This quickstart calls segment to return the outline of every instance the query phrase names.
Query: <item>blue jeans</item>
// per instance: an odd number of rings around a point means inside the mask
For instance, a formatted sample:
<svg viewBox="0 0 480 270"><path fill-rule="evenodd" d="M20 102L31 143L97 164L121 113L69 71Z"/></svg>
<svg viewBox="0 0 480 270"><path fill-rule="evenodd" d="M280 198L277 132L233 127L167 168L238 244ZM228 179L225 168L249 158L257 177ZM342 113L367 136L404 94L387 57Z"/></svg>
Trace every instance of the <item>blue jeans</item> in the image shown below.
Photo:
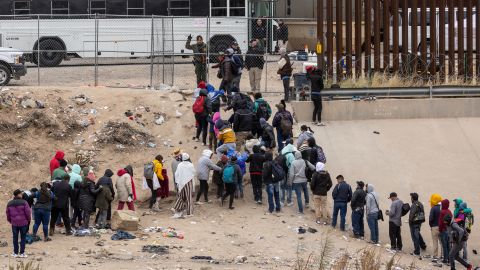
<svg viewBox="0 0 480 270"><path fill-rule="evenodd" d="M243 189L243 175L242 173L242 178L237 180L239 181L236 184L237 189L236 190L241 194L239 195L243 195L244 190Z"/></svg>
<svg viewBox="0 0 480 270"><path fill-rule="evenodd" d="M352 222L352 226L354 235L359 237L363 237L364 235L364 219L363 221L364 216L364 212L363 208L360 210L356 210L352 211L352 217L351 215Z"/></svg>
<svg viewBox="0 0 480 270"><path fill-rule="evenodd" d="M334 206L332 220L332 227L336 228L338 214L340 211L340 229L341 231L345 231L345 227L347 208L347 203L345 202L334 202Z"/></svg>
<svg viewBox="0 0 480 270"><path fill-rule="evenodd" d="M449 236L448 231L444 231L440 233L440 237L442 245L443 256L443 262L445 262L445 263L449 261L450 246L449 243Z"/></svg>
<svg viewBox="0 0 480 270"><path fill-rule="evenodd" d="M283 203L285 203L285 199L287 204L292 202L292 188L287 185L285 180L285 183L281 184L280 187L280 201Z"/></svg>
<svg viewBox="0 0 480 270"><path fill-rule="evenodd" d="M36 208L34 212L34 216L35 222L33 228L33 234L37 236L38 229L40 225L41 223L42 225L43 231L45 239L46 238L48 238L48 230L51 212L50 210L40 208Z"/></svg>
<svg viewBox="0 0 480 270"><path fill-rule="evenodd" d="M421 225L419 224L410 224L410 228L411 236L414 246L414 254L416 255L420 255L420 248L425 249L426 247L426 245L420 232L421 232Z"/></svg>
<svg viewBox="0 0 480 270"><path fill-rule="evenodd" d="M302 199L302 195L301 197L302 191L303 191L305 198L305 204L309 204L309 196L308 191L307 182L303 182L305 183L293 183L293 185L292 187L296 194L298 207L300 213L303 213L303 208Z"/></svg>
<svg viewBox="0 0 480 270"><path fill-rule="evenodd" d="M278 153L282 153L281 152L284 146L283 141L287 140L287 139L291 138L291 136L283 137L281 128L276 127L277 138L278 148Z"/></svg>
<svg viewBox="0 0 480 270"><path fill-rule="evenodd" d="M271 214L274 210L278 212L281 210L279 194L279 183L274 183L266 185L266 192L268 197L269 211Z"/></svg>
<svg viewBox="0 0 480 270"><path fill-rule="evenodd" d="M28 225L24 225L26 226L12 226L13 240L14 254L19 254L24 254L25 250L26 239L26 235L28 230ZM20 242L20 253L19 252L18 238L18 234L20 234L21 241Z"/></svg>
<svg viewBox="0 0 480 270"><path fill-rule="evenodd" d="M367 223L369 227L370 231L370 238L372 242L377 243L378 243L379 239L378 219L378 213L372 213L367 215Z"/></svg>

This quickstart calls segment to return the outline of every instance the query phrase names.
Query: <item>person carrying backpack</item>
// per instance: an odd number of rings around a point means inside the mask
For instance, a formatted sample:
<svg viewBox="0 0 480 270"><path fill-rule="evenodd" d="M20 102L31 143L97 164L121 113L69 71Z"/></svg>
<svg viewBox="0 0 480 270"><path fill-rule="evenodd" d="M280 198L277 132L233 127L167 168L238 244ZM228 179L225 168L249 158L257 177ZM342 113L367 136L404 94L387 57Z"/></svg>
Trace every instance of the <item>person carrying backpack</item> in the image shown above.
<svg viewBox="0 0 480 270"><path fill-rule="evenodd" d="M331 219L329 211L327 209L327 195L333 184L329 173L325 169L325 164L317 161L316 165L316 169L312 177L310 185L313 194L313 198L316 220L316 224L321 224L323 218L323 224L326 225Z"/></svg>
<svg viewBox="0 0 480 270"><path fill-rule="evenodd" d="M226 153L230 150L235 150L236 148L236 137L235 133L232 128L231 129L228 125L222 124L223 122L224 121L218 120L215 125L219 127L219 133L217 139L223 143L218 148L217 146L216 153L219 160L221 156ZM221 124L223 125L221 127L220 124Z"/></svg>
<svg viewBox="0 0 480 270"><path fill-rule="evenodd" d="M237 42L235 41L231 43L231 48L228 49L232 51L232 58L234 66L234 70L235 68L237 70L233 72L236 73L235 77L233 81L234 86L240 88L240 84L241 78L245 64L242 54L242 52Z"/></svg>
<svg viewBox="0 0 480 270"><path fill-rule="evenodd" d="M263 163L262 174L262 179L264 184L266 188L266 192L268 197L268 206L269 204L268 213L272 214L275 209L277 213L281 211L279 188L279 184L285 176L285 174L282 167L273 160L273 154L270 152L265 152L265 162Z"/></svg>
<svg viewBox="0 0 480 270"><path fill-rule="evenodd" d="M453 219L451 215L446 215L443 221L448 226L449 236L450 234L451 249L449 254L450 270L455 270L456 269L455 265L455 261L457 261L464 266L468 270L472 270L473 266L460 256L459 253L465 246L468 240L469 235L465 228L458 223L463 221L460 219Z"/></svg>
<svg viewBox="0 0 480 270"><path fill-rule="evenodd" d="M365 210L367 218L367 223L369 227L370 231L370 242L374 244L378 244L379 240L379 233L378 222L379 220L383 221L383 213L379 207L378 198L374 185L369 183L368 185L367 183L366 208Z"/></svg>
<svg viewBox="0 0 480 270"><path fill-rule="evenodd" d="M286 106L284 101L276 105L278 110L275 115L272 122L272 127L276 128L277 136L278 147L278 151L280 154L284 146L283 142L290 138L292 138L293 134L292 125L293 127L293 118L290 112L286 110Z"/></svg>
<svg viewBox="0 0 480 270"><path fill-rule="evenodd" d="M310 156L312 157L310 158L315 158L317 159L316 162L320 162L326 164L327 161L326 158L325 154L322 147L316 144L316 141L314 137L310 137L312 138L308 138L308 145L311 149L312 152Z"/></svg>
<svg viewBox="0 0 480 270"><path fill-rule="evenodd" d="M302 159L301 153L297 151L294 155L295 159L289 168L288 182L288 186L292 187L296 194L298 207L299 209L299 214L304 214L303 210L302 197L301 195L303 190L305 200L305 208L309 208L309 201L308 186L307 184L308 180L306 174L307 170L313 171L316 167L309 162Z"/></svg>
<svg viewBox="0 0 480 270"><path fill-rule="evenodd" d="M253 154L250 154L246 161L248 163L250 163L249 172L250 170L250 175L253 191L254 199L257 204L262 204L262 177L263 165L265 161L265 156L260 150L260 146L256 145L253 148Z"/></svg>
<svg viewBox="0 0 480 270"><path fill-rule="evenodd" d="M233 129L236 135L236 151L240 151L245 143L247 137L251 134L254 129L254 122L256 121L256 117L251 110L245 107L242 107L235 111L233 117Z"/></svg>
<svg viewBox="0 0 480 270"><path fill-rule="evenodd" d="M402 222L401 220L403 209L402 211L403 205L403 201L398 198L397 193L391 192L389 198L392 202L390 209L385 212L389 217L389 233L391 244L391 250L396 251L401 251L403 247L401 233L401 226Z"/></svg>
<svg viewBox="0 0 480 270"><path fill-rule="evenodd" d="M216 171L214 170L212 177L212 181L217 187L217 199L221 199L223 195L225 189L225 185L223 181L223 177L222 172L223 169L228 162L229 160L227 156L223 155L220 159L216 164L216 165L222 169L221 171Z"/></svg>
<svg viewBox="0 0 480 270"><path fill-rule="evenodd" d="M412 240L414 245L414 251L412 255L420 256L420 249L426 250L426 245L421 234L421 224L425 222L425 215L423 203L419 202L418 197L419 197L417 193L410 193L412 203L409 215L409 224L411 235Z"/></svg>
<svg viewBox="0 0 480 270"><path fill-rule="evenodd" d="M222 196L221 203L222 207L226 198L229 197L229 209L232 210L234 209L233 204L235 193L236 187L238 182L242 177L242 173L240 168L237 162L237 156L232 156L229 163L223 168L222 173L222 178L225 185L226 193Z"/></svg>
<svg viewBox="0 0 480 270"><path fill-rule="evenodd" d="M192 107L192 111L193 111L195 115L195 119L197 122L197 126L196 135L194 138L198 143L201 133L202 135L202 142L204 147L206 144L206 140L208 132L208 118L212 112L211 100L208 96L208 91L205 89L201 89L199 97L195 101Z"/></svg>
<svg viewBox="0 0 480 270"><path fill-rule="evenodd" d="M443 256L442 263L447 264L449 263L450 243L450 239L448 231L448 226L449 224L444 223L444 218L449 215L451 217L453 216L452 212L449 209L450 201L447 199L445 199L441 201L441 210L440 212L438 224L439 224L439 229L440 237L442 245L442 252Z"/></svg>
<svg viewBox="0 0 480 270"><path fill-rule="evenodd" d="M302 125L301 128L301 132L297 140L297 148L301 148L299 147L310 138L313 138L314 134L314 132L311 128L306 125Z"/></svg>
<svg viewBox="0 0 480 270"><path fill-rule="evenodd" d="M254 97L253 112L256 116L255 129L253 133L253 135L257 136L258 137L262 135L262 131L261 127L259 123L259 119L263 118L267 121L270 119L272 112L271 108L267 101L264 100L261 93L255 93Z"/></svg>
<svg viewBox="0 0 480 270"><path fill-rule="evenodd" d="M276 145L274 133L273 128L265 119L261 118L260 121L260 125L262 129L261 138L261 145L266 147L268 151L276 147Z"/></svg>
<svg viewBox="0 0 480 270"><path fill-rule="evenodd" d="M471 227L473 226L474 220L473 214L471 208L468 208L467 204L464 200L459 206L458 219L459 219L463 222L459 222L459 224L463 226L467 231L470 235L471 231ZM463 249L463 259L466 260L468 259L468 249L465 243L465 247Z"/></svg>

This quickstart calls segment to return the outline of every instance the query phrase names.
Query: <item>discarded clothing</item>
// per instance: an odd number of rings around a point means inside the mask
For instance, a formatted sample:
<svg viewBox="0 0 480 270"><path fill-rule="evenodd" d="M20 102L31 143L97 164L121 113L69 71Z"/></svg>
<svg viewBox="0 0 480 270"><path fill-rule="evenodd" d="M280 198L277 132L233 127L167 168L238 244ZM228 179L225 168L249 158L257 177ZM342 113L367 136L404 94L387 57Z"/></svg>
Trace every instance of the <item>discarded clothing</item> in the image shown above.
<svg viewBox="0 0 480 270"><path fill-rule="evenodd" d="M142 247L142 252L154 253L159 254L167 254L168 252L168 246L154 245L146 245Z"/></svg>
<svg viewBox="0 0 480 270"><path fill-rule="evenodd" d="M88 229L79 229L74 232L74 236L79 237L91 236L92 234L92 232Z"/></svg>
<svg viewBox="0 0 480 270"><path fill-rule="evenodd" d="M210 256L194 256L190 258L193 260L212 260L214 259Z"/></svg>
<svg viewBox="0 0 480 270"><path fill-rule="evenodd" d="M134 239L137 238L133 235L127 232L123 231L117 231L116 233L111 236L111 240L127 240Z"/></svg>
<svg viewBox="0 0 480 270"><path fill-rule="evenodd" d="M26 237L26 243L29 244L33 244L33 243L41 240L39 236L35 236L31 234L27 234Z"/></svg>

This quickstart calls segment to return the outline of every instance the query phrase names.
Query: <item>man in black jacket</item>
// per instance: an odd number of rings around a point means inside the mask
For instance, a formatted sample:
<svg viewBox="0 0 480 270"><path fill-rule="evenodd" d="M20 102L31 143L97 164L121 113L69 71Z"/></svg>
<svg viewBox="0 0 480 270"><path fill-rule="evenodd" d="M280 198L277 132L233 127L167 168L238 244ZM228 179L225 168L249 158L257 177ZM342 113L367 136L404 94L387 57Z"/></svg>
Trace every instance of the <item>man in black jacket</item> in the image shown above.
<svg viewBox="0 0 480 270"><path fill-rule="evenodd" d="M263 164L265 161L265 157L263 153L261 153L260 148L257 144L253 148L253 154L250 154L246 161L248 163L250 163L249 169L255 202L258 204L262 204L262 180Z"/></svg>
<svg viewBox="0 0 480 270"><path fill-rule="evenodd" d="M312 180L310 184L311 189L313 194L313 198L316 217L316 223L321 224L323 218L323 224L327 225L331 217L327 209L327 192L331 189L332 185L332 181L329 173L324 169L325 165L324 163L318 162L316 165L316 170L312 177Z"/></svg>
<svg viewBox="0 0 480 270"><path fill-rule="evenodd" d="M410 193L412 203L409 215L409 224L411 235L412 240L414 245L414 251L412 255L420 256L420 247L422 250L426 250L426 245L421 234L421 225L425 220L425 215L424 208L422 203L418 201L418 197L419 197L417 193Z"/></svg>
<svg viewBox="0 0 480 270"><path fill-rule="evenodd" d="M208 117L211 115L212 111L212 107L210 98L208 96L208 92L205 88L200 90L200 96L196 98L199 99L203 98L203 112L199 113L195 113L195 119L198 123L197 128L196 135L194 139L198 142L200 140L200 136L202 133L202 142L204 147L206 144L206 140L208 132Z"/></svg>
<svg viewBox="0 0 480 270"><path fill-rule="evenodd" d="M251 40L251 45L248 50L246 54L245 63L246 68L249 72L250 85L252 93L256 93L260 91L261 83L261 78L264 66L265 61L263 56L264 54L264 50L258 46L258 41L255 39Z"/></svg>
<svg viewBox="0 0 480 270"><path fill-rule="evenodd" d="M111 177L114 175L112 170L108 169L106 169L104 175L98 181L95 186L97 190L100 186L107 187L110 189L112 196L113 200L115 197L115 193L112 180ZM107 223L112 220L111 219L111 201L109 204L107 215ZM99 223L98 222L98 218L100 213L97 213L95 221L95 224Z"/></svg>
<svg viewBox="0 0 480 270"><path fill-rule="evenodd" d="M55 223L60 213L66 229L66 235L70 235L72 234L69 217L69 200L72 195L72 189L69 183L70 177L67 173L64 177L62 181L55 181L51 189L57 199L53 201L52 207L50 223L50 236L53 236L55 232Z"/></svg>
<svg viewBox="0 0 480 270"><path fill-rule="evenodd" d="M264 146L268 149L272 149L276 147L275 137L274 133L273 128L265 119L261 118L259 122L262 130L261 135L261 145Z"/></svg>
<svg viewBox="0 0 480 270"><path fill-rule="evenodd" d="M233 116L233 130L236 136L236 151L240 151L242 147L245 143L247 137L252 133L254 125L255 117L252 111L244 106L243 106L236 110Z"/></svg>
<svg viewBox="0 0 480 270"><path fill-rule="evenodd" d="M352 213L351 220L352 218L352 226L355 239L356 238L360 238L364 237L364 207L366 203L366 193L364 190L365 185L363 181L357 181L357 188L353 194L351 203Z"/></svg>
<svg viewBox="0 0 480 270"><path fill-rule="evenodd" d="M277 32L278 44L279 48L283 48L287 49L288 43L289 32L288 31L288 26L284 24L284 23L283 19L278 21L279 25Z"/></svg>
<svg viewBox="0 0 480 270"><path fill-rule="evenodd" d="M333 190L332 195L334 202L333 214L332 223L332 227L335 228L336 226L338 214L340 211L340 230L345 232L345 227L347 208L347 204L351 201L352 193L351 186L345 182L344 178L341 174L336 177L337 181L337 184Z"/></svg>

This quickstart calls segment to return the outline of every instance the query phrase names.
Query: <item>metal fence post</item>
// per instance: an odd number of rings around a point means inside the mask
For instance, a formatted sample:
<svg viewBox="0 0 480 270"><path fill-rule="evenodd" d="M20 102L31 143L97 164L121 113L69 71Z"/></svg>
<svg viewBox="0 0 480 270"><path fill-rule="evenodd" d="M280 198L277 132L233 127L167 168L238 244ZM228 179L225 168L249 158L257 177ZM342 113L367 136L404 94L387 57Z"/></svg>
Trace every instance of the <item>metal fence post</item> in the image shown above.
<svg viewBox="0 0 480 270"><path fill-rule="evenodd" d="M174 77L175 69L175 42L174 37L175 39L174 32L174 18L172 17L172 50L172 57L173 61L172 74L172 86L175 85L175 75Z"/></svg>
<svg viewBox="0 0 480 270"><path fill-rule="evenodd" d="M37 15L37 83L39 87L40 85L40 15Z"/></svg>
<svg viewBox="0 0 480 270"><path fill-rule="evenodd" d="M153 85L153 70L154 52L154 16L152 13L151 22L151 43L150 66L150 89L155 89Z"/></svg>
<svg viewBox="0 0 480 270"><path fill-rule="evenodd" d="M211 21L211 17L209 15L207 18L206 41L207 41L206 60L206 74L207 82L209 82L210 71L209 67L210 55L210 49L209 45L211 33L210 34L211 28L210 30L211 24L210 26Z"/></svg>
<svg viewBox="0 0 480 270"><path fill-rule="evenodd" d="M268 53L266 53L265 56L265 92L269 91L268 90ZM261 91L260 88L259 91Z"/></svg>
<svg viewBox="0 0 480 270"><path fill-rule="evenodd" d="M162 18L162 83L165 84L165 20L166 19Z"/></svg>
<svg viewBox="0 0 480 270"><path fill-rule="evenodd" d="M98 37L99 31L98 26L99 28L97 15L96 12L94 16L95 24L95 54L94 61L95 59L94 80L95 80L94 85L95 87L98 86L98 41L99 43Z"/></svg>

